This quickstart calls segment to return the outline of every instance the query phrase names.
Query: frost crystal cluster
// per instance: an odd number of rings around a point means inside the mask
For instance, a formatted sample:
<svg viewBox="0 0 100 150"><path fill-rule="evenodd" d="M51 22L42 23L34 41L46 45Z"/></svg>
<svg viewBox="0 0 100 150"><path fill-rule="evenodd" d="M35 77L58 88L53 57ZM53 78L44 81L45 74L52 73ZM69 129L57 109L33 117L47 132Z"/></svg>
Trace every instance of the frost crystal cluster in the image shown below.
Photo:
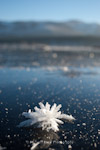
<svg viewBox="0 0 100 150"><path fill-rule="evenodd" d="M69 121L71 121L75 120L73 116L71 115L69 115L61 113L60 109L62 106L61 104L57 106L54 102L54 105L51 107L49 103L47 101L45 105L44 104L40 102L40 104L39 102L40 108L36 107L34 107L35 111L36 112L34 112L29 109L29 111L27 112L23 112L22 115L29 119L20 123L19 126L20 127L25 127L33 125L37 123L38 123L38 127L42 127L43 130L47 129L46 130L48 131L52 129L52 130L56 132L57 131L59 131L59 127L58 129L59 124L63 124L63 121L61 119Z"/></svg>

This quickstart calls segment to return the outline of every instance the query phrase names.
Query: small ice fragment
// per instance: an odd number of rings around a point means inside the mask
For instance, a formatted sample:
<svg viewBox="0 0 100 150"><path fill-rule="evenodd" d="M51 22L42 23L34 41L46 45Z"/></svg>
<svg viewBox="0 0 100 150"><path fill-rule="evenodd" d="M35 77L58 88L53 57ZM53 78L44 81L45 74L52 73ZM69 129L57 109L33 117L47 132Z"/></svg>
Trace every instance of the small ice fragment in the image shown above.
<svg viewBox="0 0 100 150"><path fill-rule="evenodd" d="M18 90L21 90L21 87L19 85Z"/></svg>
<svg viewBox="0 0 100 150"><path fill-rule="evenodd" d="M72 148L72 146L70 145L68 145L68 149L71 150Z"/></svg>
<svg viewBox="0 0 100 150"><path fill-rule="evenodd" d="M95 143L94 142L94 147L97 148L97 144Z"/></svg>
<svg viewBox="0 0 100 150"><path fill-rule="evenodd" d="M63 142L61 141L58 142L61 144L63 144Z"/></svg>
<svg viewBox="0 0 100 150"><path fill-rule="evenodd" d="M100 136L100 130L98 128L98 133Z"/></svg>
<svg viewBox="0 0 100 150"><path fill-rule="evenodd" d="M7 135L8 138L10 138L10 135Z"/></svg>
<svg viewBox="0 0 100 150"><path fill-rule="evenodd" d="M83 126L86 126L86 123L82 123Z"/></svg>

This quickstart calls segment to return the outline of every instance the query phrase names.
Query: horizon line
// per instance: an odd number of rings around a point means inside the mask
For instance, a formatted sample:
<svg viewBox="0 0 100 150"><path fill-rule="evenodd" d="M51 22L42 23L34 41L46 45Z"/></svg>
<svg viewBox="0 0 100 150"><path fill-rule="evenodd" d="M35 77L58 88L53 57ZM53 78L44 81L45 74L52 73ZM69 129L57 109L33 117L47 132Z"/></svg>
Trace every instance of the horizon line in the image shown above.
<svg viewBox="0 0 100 150"><path fill-rule="evenodd" d="M31 19L26 20L28 19L25 20L25 19L20 20L22 19L17 20L19 19L13 20L4 20L0 19L0 22L54 22L59 23L70 22L74 21L73 22L77 21L75 22L80 22L90 24L94 23L95 24L100 24L100 22L98 21L86 21L79 19L73 19L59 20L54 20L50 19L46 20L42 20L34 19L35 20Z"/></svg>

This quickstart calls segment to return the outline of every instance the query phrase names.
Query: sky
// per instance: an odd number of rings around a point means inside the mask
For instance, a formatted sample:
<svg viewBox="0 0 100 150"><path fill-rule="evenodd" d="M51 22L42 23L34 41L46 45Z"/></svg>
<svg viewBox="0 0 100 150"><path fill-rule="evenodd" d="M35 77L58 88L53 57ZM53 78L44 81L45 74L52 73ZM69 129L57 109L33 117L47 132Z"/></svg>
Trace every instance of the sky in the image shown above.
<svg viewBox="0 0 100 150"><path fill-rule="evenodd" d="M0 20L3 21L60 21L75 20L79 20L87 22L96 22L100 23L100 0L0 0Z"/></svg>

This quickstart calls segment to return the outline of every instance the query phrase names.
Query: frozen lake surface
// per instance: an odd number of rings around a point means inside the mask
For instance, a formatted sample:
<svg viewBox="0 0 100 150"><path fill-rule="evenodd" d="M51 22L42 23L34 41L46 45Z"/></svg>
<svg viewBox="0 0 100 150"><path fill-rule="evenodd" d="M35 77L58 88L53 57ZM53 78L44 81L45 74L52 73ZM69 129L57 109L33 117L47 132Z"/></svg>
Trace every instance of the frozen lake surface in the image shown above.
<svg viewBox="0 0 100 150"><path fill-rule="evenodd" d="M99 52L71 53L73 52L46 52L42 53L29 51L29 53L26 51L23 55L23 52L18 53L17 51L12 52L12 51L9 52L1 51L0 54L1 57L0 62L0 144L1 146L11 150L26 149L26 150L30 149L32 145L32 141L36 142L41 141L41 142L37 147L37 149L60 150L70 149L77 150L100 150L100 58ZM72 123L65 122L64 124L59 126L60 131L56 133L52 131L48 132L43 130L31 127L27 128L18 128L17 126L20 122L26 120L21 114L29 109L33 110L34 106L38 106L39 101L44 103L48 102L52 105L53 103L62 104L62 112L73 115L76 120Z"/></svg>

